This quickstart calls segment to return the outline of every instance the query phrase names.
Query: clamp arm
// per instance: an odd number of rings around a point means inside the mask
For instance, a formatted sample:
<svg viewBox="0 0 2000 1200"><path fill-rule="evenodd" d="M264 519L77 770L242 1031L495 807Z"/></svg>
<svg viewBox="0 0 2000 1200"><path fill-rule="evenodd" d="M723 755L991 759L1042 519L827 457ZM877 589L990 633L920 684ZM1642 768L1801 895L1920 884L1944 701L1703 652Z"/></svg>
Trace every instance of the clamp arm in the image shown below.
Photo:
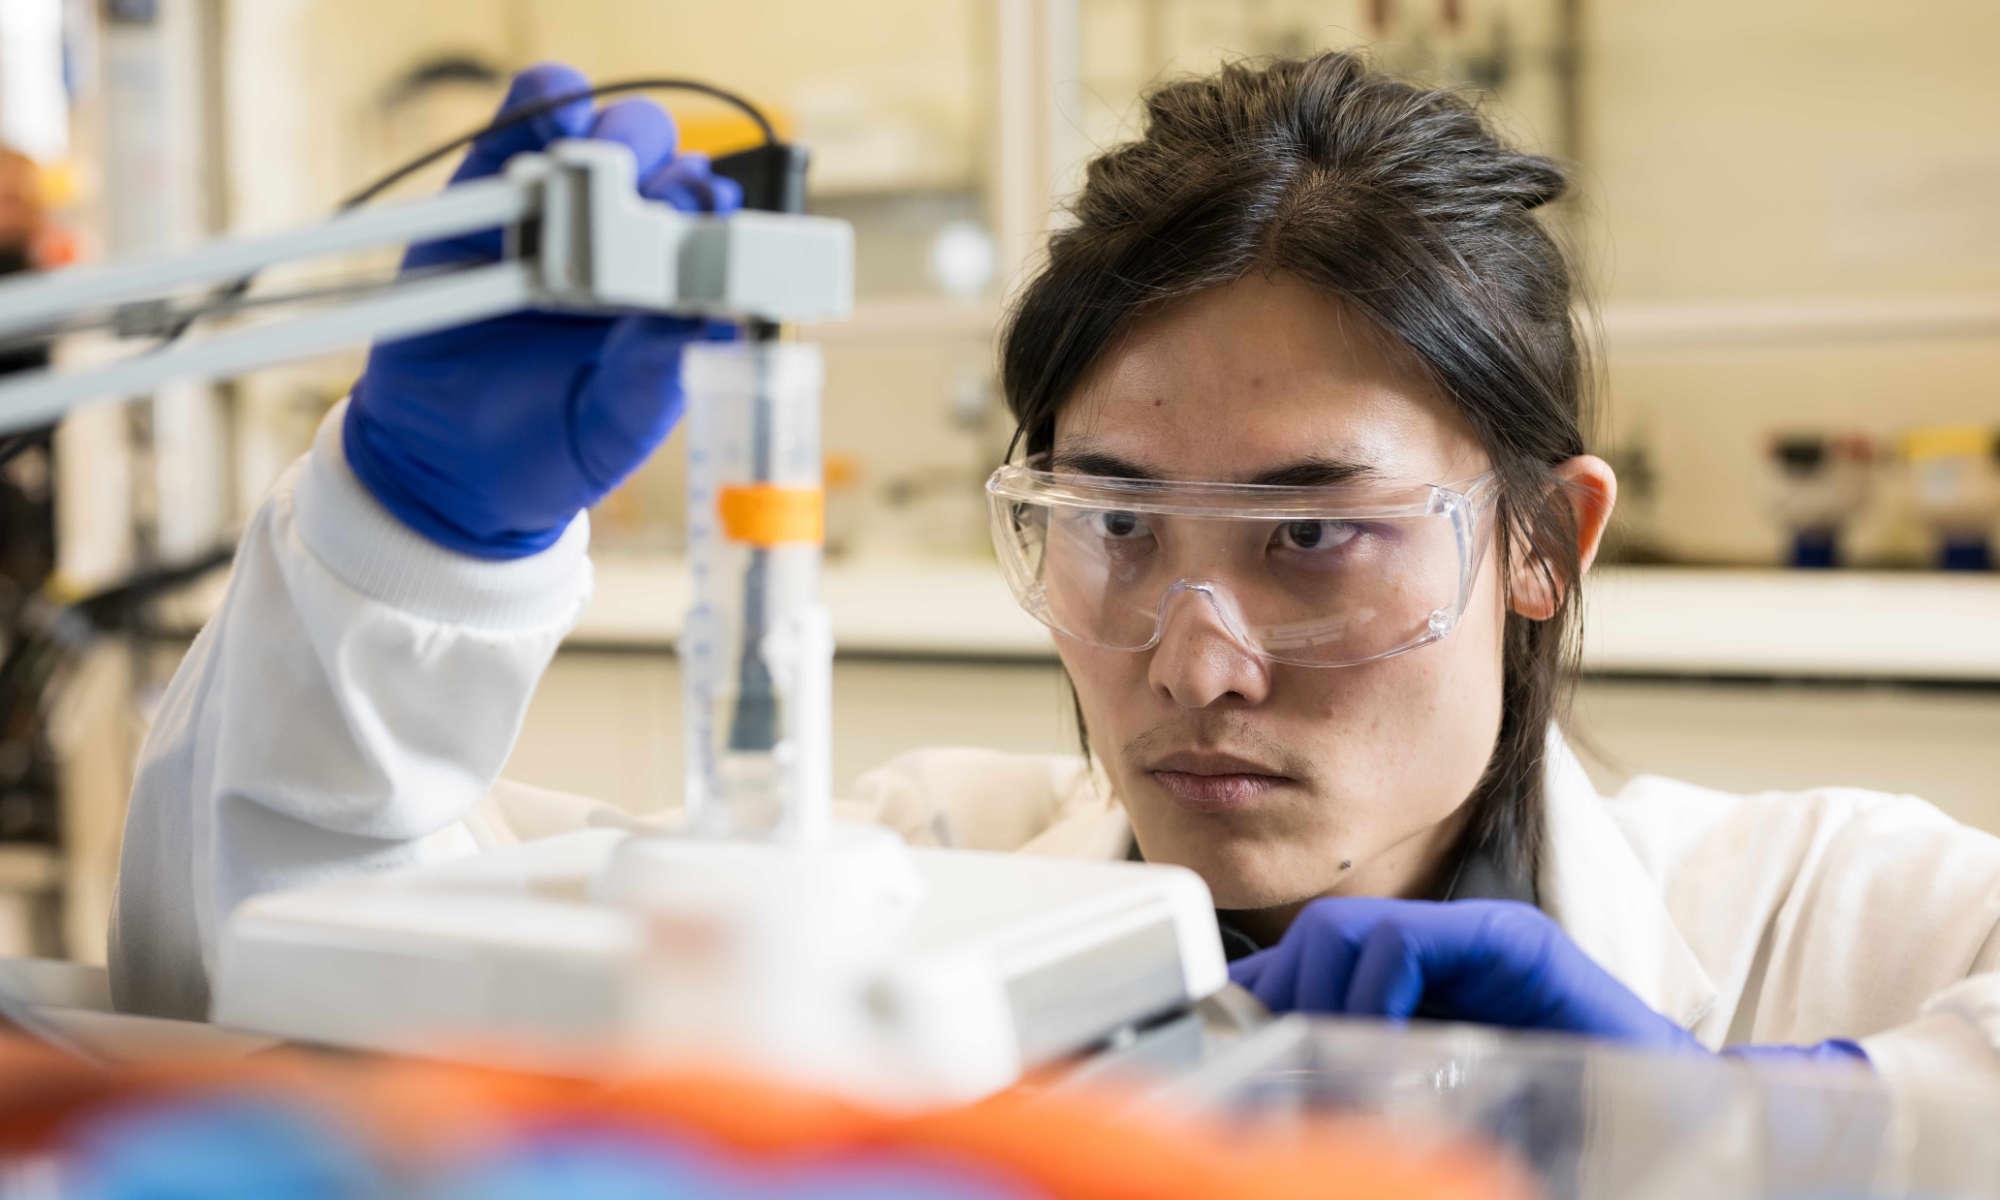
<svg viewBox="0 0 2000 1200"><path fill-rule="evenodd" d="M131 306L157 305L179 290L233 280L266 268L339 254L503 229L506 252L498 262L406 279L308 311L78 369L25 371L0 380L0 434L45 424L82 404L139 395L170 380L223 378L367 341L416 335L528 308L585 312L643 312L790 323L845 317L852 305L852 229L841 220L743 210L723 217L692 215L637 195L630 151L597 141L571 141L513 159L500 177L456 185L429 199L343 213L311 228L261 237L220 240L189 253L71 269L0 285L0 337L53 329L76 316Z"/></svg>

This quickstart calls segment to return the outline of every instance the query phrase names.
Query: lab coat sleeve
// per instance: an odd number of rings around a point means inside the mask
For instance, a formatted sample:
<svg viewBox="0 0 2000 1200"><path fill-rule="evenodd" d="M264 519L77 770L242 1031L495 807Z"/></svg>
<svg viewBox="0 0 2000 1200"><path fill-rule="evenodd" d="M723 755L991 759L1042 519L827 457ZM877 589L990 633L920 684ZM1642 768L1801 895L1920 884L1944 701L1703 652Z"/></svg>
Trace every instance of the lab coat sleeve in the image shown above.
<svg viewBox="0 0 2000 1200"><path fill-rule="evenodd" d="M111 970L115 1001L124 1010L201 1019L222 924L235 904L258 892L468 853L479 845L467 818L486 796L511 749L533 689L589 595L588 520L580 516L552 548L526 559L487 563L440 549L399 524L355 479L340 450L341 407L334 409L307 455L288 470L247 526L222 606L197 637L166 692L137 764L111 932Z"/></svg>
<svg viewBox="0 0 2000 1200"><path fill-rule="evenodd" d="M1713 979L1720 999L1696 1030L1710 1044L1814 1043L1827 1038L1856 1038L1885 1080L1917 1086L1944 1068L1956 1080L1975 1078L2000 1084L2000 838L1961 824L1918 798L1845 788L1738 796L1668 780L1641 778L1609 804L1654 877L1661 880L1674 921Z"/></svg>
<svg viewBox="0 0 2000 1200"><path fill-rule="evenodd" d="M1736 1022L1745 1042L1810 1041L1839 1036L1858 1038L1885 1079L1918 1083L1948 1058L1952 1075L2000 1084L2000 839L1955 822L1933 806L1911 797L1829 787L1804 795L1747 798L1738 810L1748 819L1730 831L1789 870L1769 872L1778 890L1761 938L1746 992L1756 998ZM1736 894L1748 899L1756 889L1740 886Z"/></svg>
<svg viewBox="0 0 2000 1200"><path fill-rule="evenodd" d="M968 747L934 747L905 752L860 776L836 814L844 819L880 823L898 832L913 845L1012 852L1028 845L1086 799L1087 769L1077 756L1018 754Z"/></svg>
<svg viewBox="0 0 2000 1200"><path fill-rule="evenodd" d="M1963 954L1968 946L1975 946L1963 968L1964 976L1927 996L1915 1018L1859 1041L1891 1092L1897 1115L1907 1132L1909 1160L1943 1164L1942 1171L1960 1170L1974 1149L1991 1146L1994 1104L2000 1096L2000 840L1989 839L1983 882L1959 889L1954 899L1964 904L1961 910L1942 914L1943 936L1936 941ZM1892 941L1881 956L1889 970L1900 956ZM1917 861L1912 868L1921 872L1937 864Z"/></svg>
<svg viewBox="0 0 2000 1200"><path fill-rule="evenodd" d="M2000 1097L2000 839L1956 824L1933 809L1907 797L1881 802L1836 838L1822 888L1852 893L1849 904L1855 923L1853 986L1860 991L1894 985L1883 981L1901 978L1924 991L1915 1017L1861 1039L1861 1045L1884 1077L1913 1091L1974 1081ZM1844 875L1877 880L1872 887L1834 882Z"/></svg>

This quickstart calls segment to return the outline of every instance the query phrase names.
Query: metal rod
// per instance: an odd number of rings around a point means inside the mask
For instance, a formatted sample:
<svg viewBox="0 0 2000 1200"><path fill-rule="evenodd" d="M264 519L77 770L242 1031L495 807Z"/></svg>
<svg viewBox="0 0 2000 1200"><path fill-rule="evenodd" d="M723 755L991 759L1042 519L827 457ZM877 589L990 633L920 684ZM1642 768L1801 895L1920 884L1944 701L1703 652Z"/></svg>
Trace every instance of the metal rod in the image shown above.
<svg viewBox="0 0 2000 1200"><path fill-rule="evenodd" d="M331 312L235 331L71 373L44 370L9 376L0 383L0 433L38 426L59 418L81 402L115 400L146 392L172 379L203 379L232 375L372 340L413 336L529 307L535 297L528 265L512 260L390 287L380 297L361 300Z"/></svg>
<svg viewBox="0 0 2000 1200"><path fill-rule="evenodd" d="M736 702L729 733L729 749L734 752L770 752L778 741L775 687L761 649L767 631L766 594L769 587L770 552L760 548L749 549L743 582L741 643L738 653L740 667ZM750 331L753 360L753 395L750 401L750 444L753 480L759 484L771 483L774 466L774 399L770 391L768 364L759 350L775 342L775 328L757 321Z"/></svg>
<svg viewBox="0 0 2000 1200"><path fill-rule="evenodd" d="M228 239L204 247L200 254L160 254L121 264L76 267L38 278L0 284L0 335L47 327L81 308L106 307L127 301L156 299L161 293L201 284L240 278L263 268L371 248L446 238L512 224L536 216L540 207L540 189L516 180L501 177L453 186L435 197L341 214L309 229L260 237Z"/></svg>

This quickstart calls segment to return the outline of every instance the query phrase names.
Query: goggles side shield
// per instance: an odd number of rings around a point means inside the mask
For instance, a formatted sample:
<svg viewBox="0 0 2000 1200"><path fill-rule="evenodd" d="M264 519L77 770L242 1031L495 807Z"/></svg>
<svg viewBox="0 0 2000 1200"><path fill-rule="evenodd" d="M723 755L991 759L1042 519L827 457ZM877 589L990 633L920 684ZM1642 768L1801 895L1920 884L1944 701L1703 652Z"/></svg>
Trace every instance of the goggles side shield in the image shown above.
<svg viewBox="0 0 2000 1200"><path fill-rule="evenodd" d="M1454 628L1464 611L1481 562L1497 487L1491 474L1458 485L1293 487L1120 479L1051 472L1028 463L1000 467L987 483L991 531L1003 573L1022 608L1058 634L1104 648L1143 651L1157 644L1169 611L1182 602L1205 600L1233 638L1274 661L1313 666L1359 665L1436 641Z"/></svg>

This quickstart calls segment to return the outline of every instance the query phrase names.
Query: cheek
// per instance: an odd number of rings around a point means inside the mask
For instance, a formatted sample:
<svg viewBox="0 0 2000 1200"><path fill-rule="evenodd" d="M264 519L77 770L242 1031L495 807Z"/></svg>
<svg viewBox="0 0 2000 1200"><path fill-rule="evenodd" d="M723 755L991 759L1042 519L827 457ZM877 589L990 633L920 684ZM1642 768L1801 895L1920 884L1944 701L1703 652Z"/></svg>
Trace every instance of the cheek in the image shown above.
<svg viewBox="0 0 2000 1200"><path fill-rule="evenodd" d="M1292 733L1301 749L1316 759L1327 788L1361 808L1371 802L1395 808L1394 819L1427 823L1444 817L1470 796L1490 758L1499 725L1501 694L1501 614L1496 576L1488 565L1458 627L1440 641L1375 664L1334 671L1291 670L1287 681L1297 690L1305 723Z"/></svg>
<svg viewBox="0 0 2000 1200"><path fill-rule="evenodd" d="M1151 692L1146 677L1147 655L1089 646L1058 635L1054 640L1060 658L1076 694L1095 754L1103 761L1114 761L1112 752L1128 738L1119 720L1143 723L1146 718L1139 700Z"/></svg>
<svg viewBox="0 0 2000 1200"><path fill-rule="evenodd" d="M1448 637L1429 648L1430 699L1422 744L1412 749L1429 756L1441 787L1449 791L1454 806L1468 798L1489 764L1499 729L1502 702L1504 612L1498 573L1490 560L1483 566L1481 579L1460 622Z"/></svg>

